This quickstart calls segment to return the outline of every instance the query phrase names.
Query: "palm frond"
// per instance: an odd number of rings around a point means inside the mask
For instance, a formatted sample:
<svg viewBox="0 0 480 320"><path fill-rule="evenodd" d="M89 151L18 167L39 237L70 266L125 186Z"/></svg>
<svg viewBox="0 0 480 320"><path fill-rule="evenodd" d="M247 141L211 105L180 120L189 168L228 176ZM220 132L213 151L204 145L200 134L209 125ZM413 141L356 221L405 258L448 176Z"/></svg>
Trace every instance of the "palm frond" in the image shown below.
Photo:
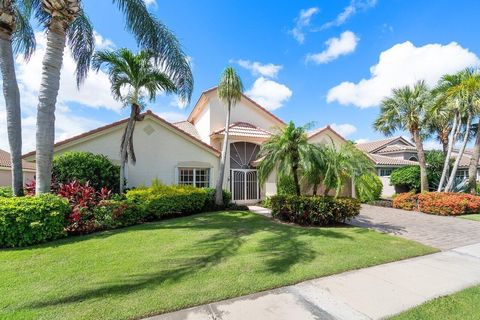
<svg viewBox="0 0 480 320"><path fill-rule="evenodd" d="M244 90L243 84L240 78L233 67L228 67L223 71L218 87L218 95L221 101L227 104L234 106L241 99L243 90Z"/></svg>
<svg viewBox="0 0 480 320"><path fill-rule="evenodd" d="M13 49L15 54L22 54L25 60L28 61L34 52L36 48L36 43L35 34L33 29L30 23L31 11L30 7L25 5L25 3L21 1L17 1L13 3L13 8L15 12L16 24L16 28L12 36L13 44Z"/></svg>

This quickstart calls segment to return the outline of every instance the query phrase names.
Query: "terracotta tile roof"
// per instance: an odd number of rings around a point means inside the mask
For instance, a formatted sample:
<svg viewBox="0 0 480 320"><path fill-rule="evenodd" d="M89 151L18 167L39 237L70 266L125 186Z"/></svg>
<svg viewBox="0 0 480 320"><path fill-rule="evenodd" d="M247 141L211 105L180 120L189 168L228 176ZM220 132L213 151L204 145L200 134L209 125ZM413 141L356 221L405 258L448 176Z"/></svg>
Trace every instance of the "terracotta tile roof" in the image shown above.
<svg viewBox="0 0 480 320"><path fill-rule="evenodd" d="M185 120L186 121L182 121L174 123L173 124L173 125L191 135L198 139L201 139L199 134L195 126L190 122Z"/></svg>
<svg viewBox="0 0 480 320"><path fill-rule="evenodd" d="M152 117L166 125L184 134L189 138L209 149L218 155L220 154L220 151L191 134L183 130L171 123L167 121L155 114L151 110L147 110L143 115ZM127 122L128 118L121 120L95 129L73 137L56 143L55 142L54 147L56 148L63 145L94 134L99 133L106 130L123 124ZM23 158L29 157L35 155L36 151L35 150L30 152L23 155Z"/></svg>
<svg viewBox="0 0 480 320"><path fill-rule="evenodd" d="M367 154L372 160L375 164L376 165L382 165L397 166L414 165L418 165L418 162L403 159L391 157L375 154Z"/></svg>
<svg viewBox="0 0 480 320"><path fill-rule="evenodd" d="M266 130L260 128L249 123L241 122L237 122L229 125L229 134L232 136L238 136L253 137L266 138L271 137L272 133ZM222 129L214 132L210 135L215 135L224 134L225 129Z"/></svg>
<svg viewBox="0 0 480 320"><path fill-rule="evenodd" d="M368 142L364 143L360 143L356 144L357 148L365 152L372 152L394 141L400 137L393 137L391 138L385 139Z"/></svg>
<svg viewBox="0 0 480 320"><path fill-rule="evenodd" d="M413 146L389 145L375 152L381 154L386 153L397 152L408 151L412 151L416 152L416 147Z"/></svg>
<svg viewBox="0 0 480 320"><path fill-rule="evenodd" d="M12 168L11 167L11 160L10 155L8 152L1 149L0 150L0 167ZM22 160L22 165L23 169L31 170L35 170L35 164L24 160Z"/></svg>

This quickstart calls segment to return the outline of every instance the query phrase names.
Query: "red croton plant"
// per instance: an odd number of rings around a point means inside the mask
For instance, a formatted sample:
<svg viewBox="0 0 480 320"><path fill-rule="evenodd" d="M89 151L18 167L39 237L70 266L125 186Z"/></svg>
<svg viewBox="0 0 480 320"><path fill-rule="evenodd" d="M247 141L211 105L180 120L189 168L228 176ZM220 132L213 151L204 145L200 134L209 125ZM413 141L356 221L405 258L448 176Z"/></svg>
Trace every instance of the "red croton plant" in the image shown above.
<svg viewBox="0 0 480 320"><path fill-rule="evenodd" d="M51 191L56 194L67 199L69 202L71 208L71 212L66 218L68 222L67 231L72 234L80 234L92 232L96 229L93 220L93 211L100 201L110 199L112 192L105 187L98 191L90 186L89 182L83 184L76 180L69 183L63 184L58 184L53 181ZM34 179L26 185L25 190L26 194L31 195L35 195L35 189L36 183Z"/></svg>

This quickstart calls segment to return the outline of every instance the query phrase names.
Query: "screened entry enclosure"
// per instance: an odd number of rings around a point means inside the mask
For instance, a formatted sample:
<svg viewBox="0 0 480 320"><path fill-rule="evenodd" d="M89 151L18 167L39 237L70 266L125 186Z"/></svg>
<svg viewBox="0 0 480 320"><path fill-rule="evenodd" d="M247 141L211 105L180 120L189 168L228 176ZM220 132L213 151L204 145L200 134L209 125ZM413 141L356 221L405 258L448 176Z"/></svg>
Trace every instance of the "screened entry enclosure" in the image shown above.
<svg viewBox="0 0 480 320"><path fill-rule="evenodd" d="M259 145L247 142L236 142L230 144L230 179L232 196L232 200L237 203L250 203L257 202L260 198L259 182L258 181L257 171L252 164L257 158L260 147Z"/></svg>

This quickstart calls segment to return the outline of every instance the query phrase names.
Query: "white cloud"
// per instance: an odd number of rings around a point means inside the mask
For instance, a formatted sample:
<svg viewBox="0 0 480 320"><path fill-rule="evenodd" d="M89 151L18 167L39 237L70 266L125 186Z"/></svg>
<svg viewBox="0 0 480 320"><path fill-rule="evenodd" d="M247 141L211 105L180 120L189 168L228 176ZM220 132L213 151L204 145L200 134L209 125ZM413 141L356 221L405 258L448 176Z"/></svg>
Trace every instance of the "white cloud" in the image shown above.
<svg viewBox="0 0 480 320"><path fill-rule="evenodd" d="M306 61L311 61L315 63L320 64L327 63L338 58L340 56L349 54L355 51L359 39L352 31L346 31L341 34L339 38L334 37L327 40L325 43L327 47L324 51L314 54L307 54Z"/></svg>
<svg viewBox="0 0 480 320"><path fill-rule="evenodd" d="M429 140L425 142L424 142L423 146L425 150L442 150L442 146L441 143L435 140Z"/></svg>
<svg viewBox="0 0 480 320"><path fill-rule="evenodd" d="M235 61L231 59L231 62L235 62L242 67L248 70L252 73L253 76L262 76L274 78L278 75L278 72L284 67L281 65L276 65L271 63L263 64L259 62L251 62L253 61L239 59Z"/></svg>
<svg viewBox="0 0 480 320"><path fill-rule="evenodd" d="M378 63L370 68L370 78L363 79L356 83L346 81L330 89L327 95L327 103L336 101L343 105L351 104L363 108L373 107L379 105L382 99L390 94L393 88L412 84L419 80L425 80L428 85L433 86L443 74L454 73L466 67L480 65L480 60L474 53L454 42L446 45L436 44L429 44L419 47L414 46L411 42L407 41L393 46L380 54Z"/></svg>
<svg viewBox="0 0 480 320"><path fill-rule="evenodd" d="M370 141L370 139L366 138L361 138L354 141L357 145L358 144L365 143Z"/></svg>
<svg viewBox="0 0 480 320"><path fill-rule="evenodd" d="M176 112L172 112L168 111L166 112L156 112L157 115L166 120L170 122L177 122L185 120L187 117L182 113Z"/></svg>
<svg viewBox="0 0 480 320"><path fill-rule="evenodd" d="M322 26L320 29L326 29L335 26L339 26L343 24L360 10L366 10L375 6L378 0L351 0L349 5L340 13L339 13L335 19L324 24Z"/></svg>
<svg viewBox="0 0 480 320"><path fill-rule="evenodd" d="M178 96L174 96L170 102L170 106L176 107L181 109L185 109L188 105L188 102L182 99Z"/></svg>
<svg viewBox="0 0 480 320"><path fill-rule="evenodd" d="M292 96L292 92L286 85L267 79L263 77L259 77L254 83L251 89L245 93L255 101L264 107L269 110L274 110L279 108Z"/></svg>
<svg viewBox="0 0 480 320"><path fill-rule="evenodd" d="M147 7L150 6L155 6L156 8L157 4L156 0L144 0L145 3Z"/></svg>
<svg viewBox="0 0 480 320"><path fill-rule="evenodd" d="M301 10L297 18L295 19L296 23L295 27L291 30L289 31L292 35L300 44L304 43L305 39L304 28L309 26L312 17L319 12L319 8L317 7L311 7L313 8L303 9Z"/></svg>
<svg viewBox="0 0 480 320"><path fill-rule="evenodd" d="M96 50L113 49L115 48L115 45L111 39L105 38L97 32L95 31L94 30L95 48Z"/></svg>
<svg viewBox="0 0 480 320"><path fill-rule="evenodd" d="M345 137L346 137L356 132L357 130L357 129L354 125L346 123L344 124L339 124L333 123L332 125L331 123L331 128L342 136Z"/></svg>

